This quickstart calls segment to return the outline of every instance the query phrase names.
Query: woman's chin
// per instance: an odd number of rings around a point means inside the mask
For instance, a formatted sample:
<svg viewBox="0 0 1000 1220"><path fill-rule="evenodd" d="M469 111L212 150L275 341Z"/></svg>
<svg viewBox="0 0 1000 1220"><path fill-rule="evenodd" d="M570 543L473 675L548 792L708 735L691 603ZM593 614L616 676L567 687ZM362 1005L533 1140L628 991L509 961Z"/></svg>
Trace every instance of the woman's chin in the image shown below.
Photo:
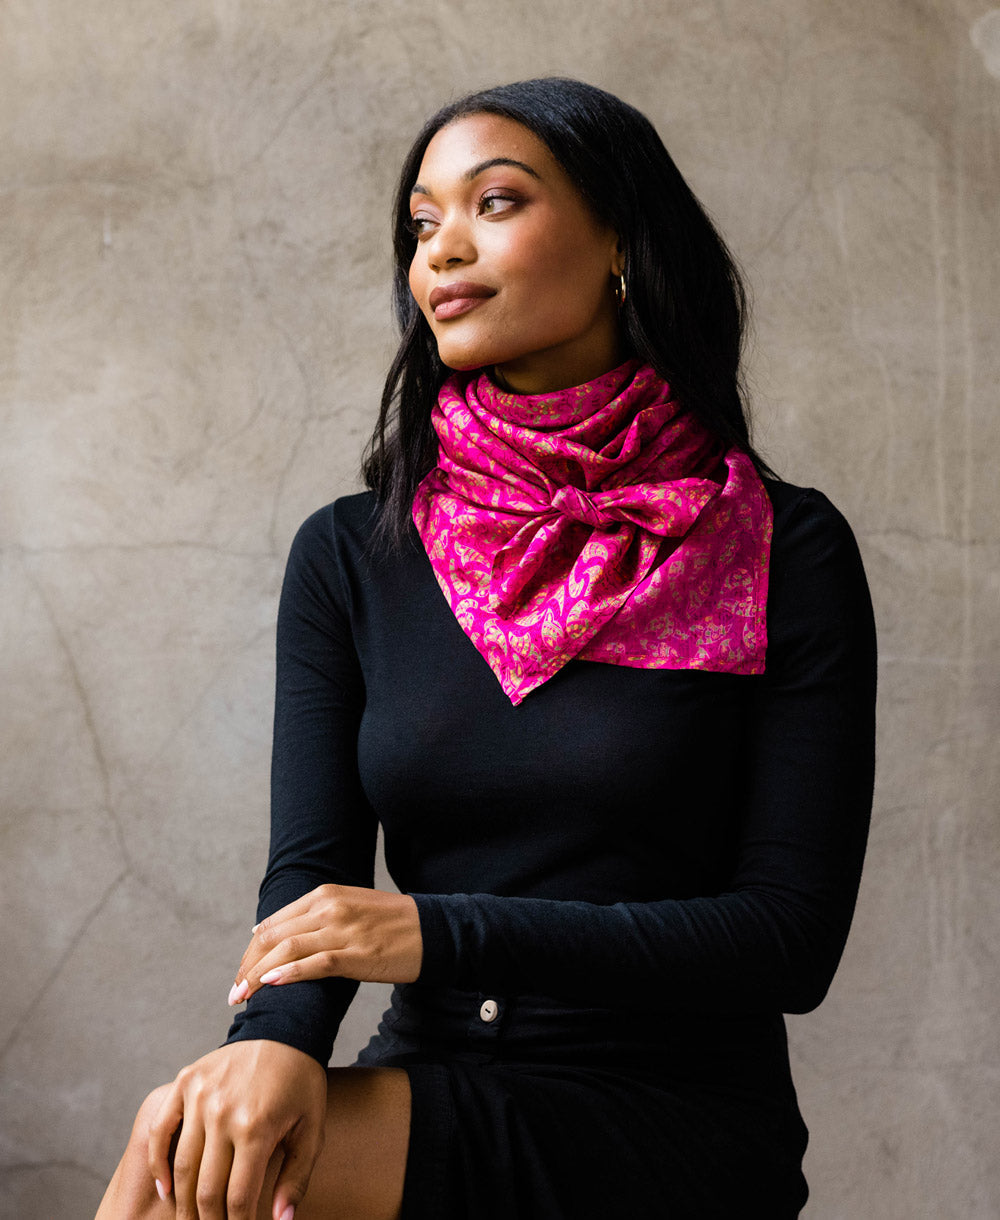
<svg viewBox="0 0 1000 1220"><path fill-rule="evenodd" d="M450 360L439 353L442 363L447 367L457 372L467 372L486 367L492 362L485 362L472 358L468 358L452 357Z"/></svg>
<svg viewBox="0 0 1000 1220"><path fill-rule="evenodd" d="M511 351L509 347L498 342L483 342L479 337L463 336L458 333L438 333L434 336L437 341L438 356L444 365L456 371L463 372L490 367L516 357L519 353Z"/></svg>

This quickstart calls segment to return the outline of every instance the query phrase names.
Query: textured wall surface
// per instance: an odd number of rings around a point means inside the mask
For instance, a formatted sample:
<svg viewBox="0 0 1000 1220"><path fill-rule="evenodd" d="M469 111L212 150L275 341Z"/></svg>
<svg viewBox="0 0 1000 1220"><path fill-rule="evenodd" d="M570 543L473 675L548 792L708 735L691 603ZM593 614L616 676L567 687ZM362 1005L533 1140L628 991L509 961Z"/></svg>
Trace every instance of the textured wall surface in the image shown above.
<svg viewBox="0 0 1000 1220"><path fill-rule="evenodd" d="M619 93L648 113L745 264L755 291L757 327L751 368L763 448L786 478L823 487L856 526L882 628L881 757L873 835L853 939L830 997L817 1012L791 1021L793 1064L813 1142L808 1157L813 1220L1000 1216L996 1137L1000 1124L1000 830L996 739L1000 723L1000 506L997 491L1000 12L977 0L623 0L619 3L356 0L131 0L0 0L0 538L3 693L0 897L4 974L0 997L0 1216L91 1217L142 1095L223 1037L229 979L245 942L264 856L274 610L284 555L297 523L316 506L357 486L357 464L392 343L388 305L387 200L402 152L425 115L457 92L548 71L575 74ZM383 996L369 990L345 1030L340 1062L365 1038Z"/></svg>

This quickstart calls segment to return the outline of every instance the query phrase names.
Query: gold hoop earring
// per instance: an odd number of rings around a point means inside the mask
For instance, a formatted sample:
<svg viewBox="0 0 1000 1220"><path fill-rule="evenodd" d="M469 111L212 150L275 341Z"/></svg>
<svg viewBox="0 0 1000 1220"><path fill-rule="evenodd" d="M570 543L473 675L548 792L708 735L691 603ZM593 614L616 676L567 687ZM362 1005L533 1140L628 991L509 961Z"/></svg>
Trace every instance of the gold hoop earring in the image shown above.
<svg viewBox="0 0 1000 1220"><path fill-rule="evenodd" d="M619 275L619 283L615 289L616 300L619 310L623 307L625 303L627 295L627 289L624 271Z"/></svg>

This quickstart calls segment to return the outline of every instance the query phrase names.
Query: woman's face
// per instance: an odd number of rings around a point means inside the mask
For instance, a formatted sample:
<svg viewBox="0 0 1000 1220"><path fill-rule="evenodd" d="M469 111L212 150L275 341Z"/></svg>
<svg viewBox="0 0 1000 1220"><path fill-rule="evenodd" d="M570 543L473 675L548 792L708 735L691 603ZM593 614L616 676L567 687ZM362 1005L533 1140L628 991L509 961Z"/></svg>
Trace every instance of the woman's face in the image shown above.
<svg viewBox="0 0 1000 1220"><path fill-rule="evenodd" d="M411 196L411 217L418 244L408 273L411 290L435 337L443 364L458 370L495 366L504 382L519 393L540 393L584 383L616 366L623 358L614 289L623 264L616 232L597 219L545 144L521 124L502 116L479 114L459 119L438 131L427 146Z"/></svg>

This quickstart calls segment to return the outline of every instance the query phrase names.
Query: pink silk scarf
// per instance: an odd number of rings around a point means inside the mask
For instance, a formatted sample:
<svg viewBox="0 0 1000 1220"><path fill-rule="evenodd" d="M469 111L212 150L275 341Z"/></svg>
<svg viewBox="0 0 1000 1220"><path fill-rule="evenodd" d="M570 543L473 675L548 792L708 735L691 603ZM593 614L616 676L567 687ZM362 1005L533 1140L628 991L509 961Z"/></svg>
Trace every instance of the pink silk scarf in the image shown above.
<svg viewBox="0 0 1000 1220"><path fill-rule="evenodd" d="M696 669L743 674L763 673L766 644L766 601L773 510L751 459L735 447L724 453L705 428L671 399L668 385L649 367L634 360L585 385L541 395L523 396L502 391L482 372L451 377L442 388L431 419L439 440L439 464L419 483L412 515L438 582L459 624L487 662L515 706L573 658L648 669Z"/></svg>

